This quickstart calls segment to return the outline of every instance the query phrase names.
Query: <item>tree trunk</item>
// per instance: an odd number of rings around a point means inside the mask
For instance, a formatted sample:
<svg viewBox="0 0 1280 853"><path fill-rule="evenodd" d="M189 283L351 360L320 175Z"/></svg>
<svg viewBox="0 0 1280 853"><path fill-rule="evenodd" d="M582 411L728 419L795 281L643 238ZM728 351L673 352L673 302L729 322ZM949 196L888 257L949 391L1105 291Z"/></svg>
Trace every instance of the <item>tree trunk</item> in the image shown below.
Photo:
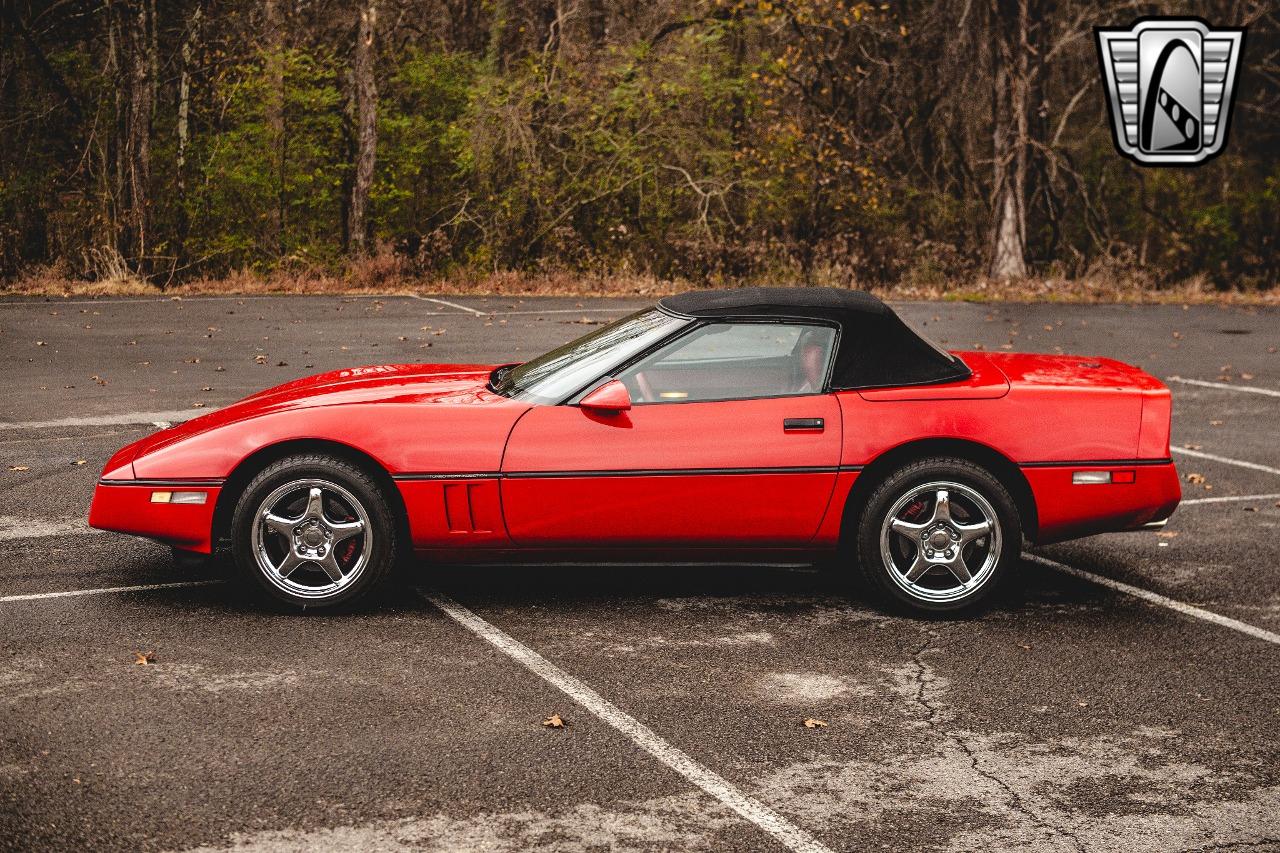
<svg viewBox="0 0 1280 853"><path fill-rule="evenodd" d="M267 89L265 112L276 194L275 207L270 211L268 243L278 258L283 256L287 198L285 183L285 114L284 27L281 0L264 0L265 66Z"/></svg>
<svg viewBox="0 0 1280 853"><path fill-rule="evenodd" d="M123 157L123 192L124 224L120 251L133 269L145 276L150 272L152 247L151 243L150 176L151 161L150 134L155 92L151 70L150 29L154 24L146 0L120 6L124 19L121 29L126 47L128 84Z"/></svg>
<svg viewBox="0 0 1280 853"><path fill-rule="evenodd" d="M377 0L368 0L359 13L353 68L356 109L356 140L357 144L354 180L352 186L348 224L350 247L353 254L364 254L368 248L369 224L367 218L369 195L373 179L376 159L377 129L377 95L374 66Z"/></svg>
<svg viewBox="0 0 1280 853"><path fill-rule="evenodd" d="M177 143L175 162L178 216L178 230L175 251L180 259L185 255L183 246L189 227L186 204L186 173L187 153L190 141L190 107L192 55L195 43L198 38L203 8L198 2L193 11L185 33L180 52L180 71L178 91L176 129Z"/></svg>
<svg viewBox="0 0 1280 853"><path fill-rule="evenodd" d="M1026 232L1028 109L1027 0L996 0L991 7L993 31L996 35L993 46L994 67L992 76L993 144L994 173L993 178L990 276L1000 279L1020 279L1028 276L1025 258Z"/></svg>
<svg viewBox="0 0 1280 853"><path fill-rule="evenodd" d="M608 5L605 0L587 0L587 27L592 49L598 50L605 45L608 35Z"/></svg>
<svg viewBox="0 0 1280 853"><path fill-rule="evenodd" d="M999 279L1018 279L1025 278L1027 274L1024 256L1023 228L1018 212L1016 192L1011 184L1007 184L1000 197L991 270L992 277Z"/></svg>

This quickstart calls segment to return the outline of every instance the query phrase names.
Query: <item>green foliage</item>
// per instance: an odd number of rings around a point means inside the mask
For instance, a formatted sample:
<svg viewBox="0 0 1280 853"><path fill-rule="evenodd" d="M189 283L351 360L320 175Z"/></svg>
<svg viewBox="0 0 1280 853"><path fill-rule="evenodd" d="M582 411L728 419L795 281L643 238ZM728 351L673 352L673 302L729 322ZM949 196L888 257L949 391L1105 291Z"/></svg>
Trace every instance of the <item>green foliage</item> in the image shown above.
<svg viewBox="0 0 1280 853"><path fill-rule="evenodd" d="M187 202L191 233L187 250L218 268L259 267L283 260L327 261L342 250L334 228L341 225L347 160L338 65L332 56L284 50L237 69L215 131L199 136L191 154L198 173ZM274 67L283 75L283 99L274 93L271 76ZM273 126L272 114L282 115L283 133Z"/></svg>
<svg viewBox="0 0 1280 853"><path fill-rule="evenodd" d="M715 0L600 3L609 26L593 31L584 3L553 23L559 4L507 0L477 4L398 3L385 6L376 42L377 146L367 219L374 241L416 272L522 269L642 272L711 282L820 280L842 284L941 283L983 274L990 263L997 158L992 149L1009 77L993 77L993 48L1011 24L987 3L882 4L851 0ZM0 23L0 277L52 261L91 278L105 260L179 278L285 265L339 267L344 264L356 149L351 4L289 5L284 32L268 37L257 0L166 0L153 41L124 37L132 19L115 3L81 14L79 5L14 0L17 17L39 22L44 62ZM1031 0L1031 29L1008 42L1033 67L1026 141L1026 255L1033 271L1081 275L1114 268L1151 283L1202 277L1222 287L1269 287L1279 279L1280 181L1274 117L1280 90L1265 74L1246 76L1226 156L1196 169L1143 169L1115 154L1097 86L1097 62L1083 20L1124 20L1132 9L1116 2L1086 16ZM147 259L129 258L125 169L130 87L139 44L158 81L150 121ZM1269 12L1250 25L1250 60L1262 67L1275 52L1276 15ZM190 142L180 162L176 111L180 66L190 82ZM1205 16L1228 24L1233 11L1212 3Z"/></svg>
<svg viewBox="0 0 1280 853"><path fill-rule="evenodd" d="M479 64L472 58L461 54L429 53L411 47L399 61L379 95L378 150L377 174L371 197L376 236L387 241L411 240L415 242L458 213L460 206L457 201L467 169L467 133L460 123L468 108Z"/></svg>

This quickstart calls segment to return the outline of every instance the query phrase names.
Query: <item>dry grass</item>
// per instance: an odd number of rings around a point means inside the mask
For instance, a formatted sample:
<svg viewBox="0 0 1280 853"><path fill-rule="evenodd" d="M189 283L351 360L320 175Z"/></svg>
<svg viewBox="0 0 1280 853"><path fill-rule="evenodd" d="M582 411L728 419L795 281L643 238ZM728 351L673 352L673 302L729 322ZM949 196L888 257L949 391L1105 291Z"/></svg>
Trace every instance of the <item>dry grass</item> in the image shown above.
<svg viewBox="0 0 1280 853"><path fill-rule="evenodd" d="M166 296L283 294L390 295L416 293L449 295L654 297L709 286L706 282L663 279L644 274L601 274L567 271L533 272L510 271L483 274L468 271L438 278L409 275L395 256L375 255L336 273L330 270L285 268L266 273L244 270L219 278L201 278L163 289L121 270L92 281L76 279L57 267L38 269L0 285L0 295L61 297L80 296ZM1280 290L1218 290L1202 278L1159 288L1141 277L1103 273L1078 278L1042 278L1011 282L982 279L869 287L879 297L895 300L993 301L1087 303L1280 304ZM843 287L860 287L857 281L831 279L813 282Z"/></svg>

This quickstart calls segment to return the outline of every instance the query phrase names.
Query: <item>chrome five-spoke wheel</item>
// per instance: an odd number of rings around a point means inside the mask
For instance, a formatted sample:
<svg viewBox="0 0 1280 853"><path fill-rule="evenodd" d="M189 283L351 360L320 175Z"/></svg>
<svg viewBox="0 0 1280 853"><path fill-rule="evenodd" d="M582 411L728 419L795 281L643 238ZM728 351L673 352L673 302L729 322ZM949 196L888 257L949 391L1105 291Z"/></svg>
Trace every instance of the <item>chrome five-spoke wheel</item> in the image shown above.
<svg viewBox="0 0 1280 853"><path fill-rule="evenodd" d="M261 503L253 533L254 556L265 577L285 591L303 597L326 597L354 582L363 570L370 550L372 533L366 511L349 491L332 482L310 479L287 483L274 490Z"/></svg>
<svg viewBox="0 0 1280 853"><path fill-rule="evenodd" d="M881 555L892 579L908 595L927 601L944 602L965 596L986 582L994 569L1000 553L1000 526L995 510L983 496L973 489L955 482L930 482L909 491L894 504L883 520L881 532Z"/></svg>
<svg viewBox="0 0 1280 853"><path fill-rule="evenodd" d="M259 586L279 600L306 608L334 605L361 596L387 575L396 559L396 521L381 486L369 473L345 460L317 455L290 456L267 467L249 484L238 503L233 524L233 548L238 564Z"/></svg>
<svg viewBox="0 0 1280 853"><path fill-rule="evenodd" d="M1008 490L989 470L969 460L935 456L910 463L880 479L863 506L858 526L858 566L876 590L916 610L953 611L974 606L987 597L1010 565L1015 563L1021 544L1021 519Z"/></svg>

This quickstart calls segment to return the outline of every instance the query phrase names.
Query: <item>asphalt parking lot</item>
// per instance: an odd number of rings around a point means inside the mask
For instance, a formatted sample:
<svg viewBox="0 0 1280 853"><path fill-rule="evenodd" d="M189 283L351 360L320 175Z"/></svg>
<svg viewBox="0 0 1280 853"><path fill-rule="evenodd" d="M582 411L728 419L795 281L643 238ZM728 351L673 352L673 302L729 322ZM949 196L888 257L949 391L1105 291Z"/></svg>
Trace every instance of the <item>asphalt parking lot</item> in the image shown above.
<svg viewBox="0 0 1280 853"><path fill-rule="evenodd" d="M833 574L786 568L426 567L396 602L348 615L291 617L260 610L215 576L182 574L161 546L83 527L93 483L111 452L156 427L302 375L349 365L414 361L481 362L527 358L646 302L572 299L237 297L175 300L11 300L0 303L0 544L8 556L0 564L0 848L18 850L955 850L1172 851L1280 849L1280 310L1224 307L902 304L900 312L949 347L1102 354L1138 364L1170 383L1174 396L1174 442L1186 499L1165 531L1102 536L1033 551L994 608L973 620L919 620L883 613ZM152 665L136 666L136 652L155 652ZM568 723L562 730L541 724L554 713Z"/></svg>

